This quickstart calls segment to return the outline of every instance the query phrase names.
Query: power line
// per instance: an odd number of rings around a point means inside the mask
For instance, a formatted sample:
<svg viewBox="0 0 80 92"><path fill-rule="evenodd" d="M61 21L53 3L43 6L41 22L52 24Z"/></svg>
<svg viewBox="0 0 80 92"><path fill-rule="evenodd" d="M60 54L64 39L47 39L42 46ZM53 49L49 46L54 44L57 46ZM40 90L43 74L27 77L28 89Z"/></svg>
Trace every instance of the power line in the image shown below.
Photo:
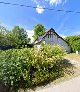
<svg viewBox="0 0 80 92"><path fill-rule="evenodd" d="M59 9L57 10L52 8L44 7L43 8L34 6L30 6L22 4L13 3L5 2L0 2L0 4L12 5L17 6L30 8L37 8L47 10L54 10L58 12L62 12L71 13L80 13L80 11L74 12L76 11L67 10Z"/></svg>

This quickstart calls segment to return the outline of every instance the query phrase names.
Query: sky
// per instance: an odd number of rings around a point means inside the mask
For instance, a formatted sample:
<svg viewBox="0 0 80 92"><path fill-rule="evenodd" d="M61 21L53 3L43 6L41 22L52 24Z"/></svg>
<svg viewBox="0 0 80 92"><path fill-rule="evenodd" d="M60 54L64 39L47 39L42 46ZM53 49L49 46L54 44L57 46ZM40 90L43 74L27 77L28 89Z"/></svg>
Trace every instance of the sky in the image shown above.
<svg viewBox="0 0 80 92"><path fill-rule="evenodd" d="M24 28L27 32L29 36L33 40L31 36L34 34L34 26L38 25L36 24L41 24L45 26L47 30L47 31L51 28L53 28L60 36L64 37L74 35L80 35L80 13L76 13L76 12L80 12L80 0L0 0L0 2L4 2L15 4L22 4L27 6L31 6L32 7L27 7L15 6L6 4L2 4L0 3L0 25L2 25L8 29L8 30L12 30L14 26L18 26L17 25ZM66 11L74 11L72 12L64 12ZM63 11L56 11L58 10L65 10ZM36 8L31 8L33 7L38 7ZM48 10L50 9L55 9L53 10ZM44 9L44 8L48 8L49 9Z"/></svg>

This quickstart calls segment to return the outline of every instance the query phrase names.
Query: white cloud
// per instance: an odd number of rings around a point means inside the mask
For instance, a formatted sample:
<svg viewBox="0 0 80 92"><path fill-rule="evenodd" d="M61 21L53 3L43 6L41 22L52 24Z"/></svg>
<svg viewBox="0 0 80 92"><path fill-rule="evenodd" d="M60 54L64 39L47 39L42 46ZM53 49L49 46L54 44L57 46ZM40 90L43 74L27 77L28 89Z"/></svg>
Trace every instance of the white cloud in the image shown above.
<svg viewBox="0 0 80 92"><path fill-rule="evenodd" d="M46 3L50 3L48 4L53 6L54 4L56 6L60 4L64 4L68 1L66 0L32 0L37 6L36 11L40 14L42 14L44 11L43 6L46 6Z"/></svg>
<svg viewBox="0 0 80 92"><path fill-rule="evenodd" d="M34 40L32 36L34 35L34 31L32 30L26 30L27 34L28 34L28 38L31 38L31 42L35 41Z"/></svg>
<svg viewBox="0 0 80 92"><path fill-rule="evenodd" d="M37 6L36 11L38 12L36 13L42 14L44 11L43 7L38 5Z"/></svg>
<svg viewBox="0 0 80 92"><path fill-rule="evenodd" d="M65 2L66 4L67 0L31 0L34 1L37 5L41 5L41 3L44 4L45 4L46 1L47 2L51 5L57 5ZM43 3L43 2L44 2L44 3Z"/></svg>
<svg viewBox="0 0 80 92"><path fill-rule="evenodd" d="M33 1L37 4L38 4L38 0L31 0Z"/></svg>
<svg viewBox="0 0 80 92"><path fill-rule="evenodd" d="M51 0L49 1L50 5L55 5L53 4L57 5L62 3L62 0Z"/></svg>
<svg viewBox="0 0 80 92"><path fill-rule="evenodd" d="M63 38L66 38L66 36L61 34L59 35Z"/></svg>

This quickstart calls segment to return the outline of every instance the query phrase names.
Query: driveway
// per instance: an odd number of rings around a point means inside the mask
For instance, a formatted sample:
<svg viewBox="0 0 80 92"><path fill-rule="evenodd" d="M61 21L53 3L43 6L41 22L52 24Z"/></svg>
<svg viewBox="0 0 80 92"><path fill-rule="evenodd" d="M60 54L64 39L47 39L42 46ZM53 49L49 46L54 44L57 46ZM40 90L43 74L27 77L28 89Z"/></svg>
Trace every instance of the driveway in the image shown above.
<svg viewBox="0 0 80 92"><path fill-rule="evenodd" d="M68 81L66 81L62 83L49 88L48 88L38 91L35 92L80 92L80 76L75 78L74 78Z"/></svg>

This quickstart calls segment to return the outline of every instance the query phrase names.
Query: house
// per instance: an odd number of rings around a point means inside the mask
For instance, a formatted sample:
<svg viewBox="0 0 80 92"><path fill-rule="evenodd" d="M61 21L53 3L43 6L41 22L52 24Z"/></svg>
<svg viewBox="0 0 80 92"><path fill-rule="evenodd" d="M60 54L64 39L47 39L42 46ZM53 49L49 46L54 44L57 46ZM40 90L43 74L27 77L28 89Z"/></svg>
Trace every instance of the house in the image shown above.
<svg viewBox="0 0 80 92"><path fill-rule="evenodd" d="M71 49L67 42L60 36L57 34L53 28L50 29L50 30L45 33L45 34L34 41L34 47L40 48L41 44L41 43L53 45L58 45L64 48L67 52L71 52Z"/></svg>

